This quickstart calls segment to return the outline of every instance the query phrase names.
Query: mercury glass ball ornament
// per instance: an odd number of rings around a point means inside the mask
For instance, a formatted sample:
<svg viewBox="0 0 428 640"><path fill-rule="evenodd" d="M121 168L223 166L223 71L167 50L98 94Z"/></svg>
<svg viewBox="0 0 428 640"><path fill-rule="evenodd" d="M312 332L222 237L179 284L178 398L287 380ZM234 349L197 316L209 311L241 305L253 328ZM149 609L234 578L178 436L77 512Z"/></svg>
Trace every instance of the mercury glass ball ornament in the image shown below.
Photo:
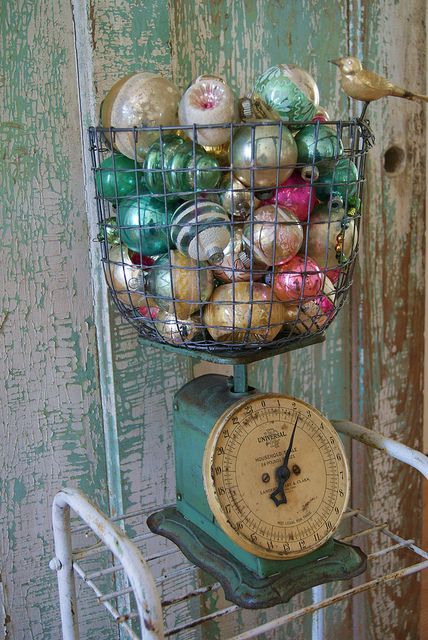
<svg viewBox="0 0 428 640"><path fill-rule="evenodd" d="M115 292L117 299L121 301L125 306L134 307L148 306L148 302L145 293L146 290L144 285L145 277L144 271L138 266L134 265L129 254L127 247L123 245L111 248L108 255L108 259L104 264L104 272L108 286Z"/></svg>
<svg viewBox="0 0 428 640"><path fill-rule="evenodd" d="M170 251L169 253L159 257L149 271L147 279L147 289L150 293L155 305L175 315L178 319L186 320L211 296L214 286L212 270L203 267L209 266L205 263L198 263L176 251Z"/></svg>
<svg viewBox="0 0 428 640"><path fill-rule="evenodd" d="M242 225L233 225L231 240L224 251L224 259L218 264L214 263L216 267L213 273L216 279L226 283L244 281L250 281L252 276L254 281L261 280L266 270L265 265L259 264L253 259L253 265L245 249L242 233L243 229Z"/></svg>
<svg viewBox="0 0 428 640"><path fill-rule="evenodd" d="M259 116L274 119L279 119L291 122L303 122L312 120L316 113L319 102L319 93L317 85L310 74L296 65L279 64L268 69L257 78L252 95L252 100L255 111Z"/></svg>
<svg viewBox="0 0 428 640"><path fill-rule="evenodd" d="M235 177L247 186L252 186L252 175L254 187L259 188L272 188L282 183L290 176L294 169L297 161L297 147L294 139L288 128L275 125L267 125L259 124L253 127L249 125L241 127L236 131L233 138L232 161ZM254 131L254 141L252 141L252 131ZM255 168L250 170L250 166Z"/></svg>
<svg viewBox="0 0 428 640"><path fill-rule="evenodd" d="M173 344L182 344L191 341L197 333L198 328L191 318L189 318L182 320L177 319L175 315L161 309L154 320L153 324L159 335L167 342Z"/></svg>
<svg viewBox="0 0 428 640"><path fill-rule="evenodd" d="M308 257L296 256L286 263L275 264L273 272L272 285L276 298L281 301L285 301L300 300L306 298L312 298L318 294L323 286L324 276L315 261Z"/></svg>
<svg viewBox="0 0 428 640"><path fill-rule="evenodd" d="M178 106L180 98L180 93L176 86L169 80L157 74L146 72L138 72L122 78L115 83L104 99L101 106L101 121L104 128L114 127L121 128L144 127L156 127L160 125L178 125ZM139 162L143 160L147 149L158 136L158 132L116 132L111 140L108 130L105 134L115 148L124 155L133 159L136 155Z"/></svg>
<svg viewBox="0 0 428 640"><path fill-rule="evenodd" d="M340 196L344 204L349 202L352 197L356 195L358 182L358 170L355 164L349 158L341 158L336 162L332 161L329 163L321 163L320 168L319 178L316 185L316 194L321 201L327 201L332 197Z"/></svg>
<svg viewBox="0 0 428 640"><path fill-rule="evenodd" d="M306 222L317 201L314 187L302 178L298 171L294 171L292 175L286 180L284 184L280 186L273 197L267 201L267 204L277 204L290 211L302 222Z"/></svg>
<svg viewBox="0 0 428 640"><path fill-rule="evenodd" d="M353 219L347 216L344 209L340 207L329 209L329 205L320 205L315 208L312 214L310 223L305 230L305 235L307 235L307 253L319 266L321 270L328 269L334 269L341 264L350 258L354 246L357 242L357 228Z"/></svg>
<svg viewBox="0 0 428 640"><path fill-rule="evenodd" d="M216 288L208 304L204 306L203 318L207 329L212 338L217 341L236 343L240 342L261 344L272 341L280 331L287 318L285 304L277 302L270 287L266 284L258 283L237 282L221 285Z"/></svg>
<svg viewBox="0 0 428 640"><path fill-rule="evenodd" d="M324 283L321 293L313 300L305 301L302 305L297 307L298 313L296 321L286 324L286 326L292 330L292 332L300 335L311 334L322 331L331 322L335 315L336 311L336 292L332 283L326 276L323 276Z"/></svg>
<svg viewBox="0 0 428 640"><path fill-rule="evenodd" d="M226 143L230 140L230 128L200 128L200 125L218 125L238 121L238 108L237 101L231 89L222 78L209 75L200 75L190 86L181 98L178 110L180 126L197 124L197 142L204 146L217 147ZM193 139L193 130L185 130L186 135Z"/></svg>
<svg viewBox="0 0 428 640"><path fill-rule="evenodd" d="M309 164L315 162L337 158L343 154L343 144L335 128L333 129L328 125L319 123L307 125L296 134L295 139L298 151L298 162L304 164Z"/></svg>
<svg viewBox="0 0 428 640"><path fill-rule="evenodd" d="M256 259L267 266L275 263L288 261L297 254L303 243L303 228L296 216L288 210L272 205L264 205L255 211L252 220L245 223L243 229L243 238L248 255L251 255L251 246Z"/></svg>
<svg viewBox="0 0 428 640"><path fill-rule="evenodd" d="M224 190L220 196L220 202L224 208L234 220L245 220L250 214L251 208L255 209L262 203L259 199L255 197L254 193L241 182L226 172L224 176L219 188Z"/></svg>
<svg viewBox="0 0 428 640"><path fill-rule="evenodd" d="M165 253L170 245L168 220L177 203L167 205L171 207L171 211L165 209L165 203L158 199L147 196L136 198L130 198L123 201L118 208L117 213L120 230L120 236L122 241L127 247L143 256L153 256Z"/></svg>
<svg viewBox="0 0 428 640"><path fill-rule="evenodd" d="M98 194L103 198L107 200L114 201L133 194L146 192L145 191L143 174L140 167L131 159L118 153L104 159L95 173L95 180Z"/></svg>
<svg viewBox="0 0 428 640"><path fill-rule="evenodd" d="M184 202L175 211L171 220L171 241L181 253L195 260L204 261L208 260L214 263L223 261L224 251L230 242L231 232L230 217L220 204L199 198L195 201Z"/></svg>

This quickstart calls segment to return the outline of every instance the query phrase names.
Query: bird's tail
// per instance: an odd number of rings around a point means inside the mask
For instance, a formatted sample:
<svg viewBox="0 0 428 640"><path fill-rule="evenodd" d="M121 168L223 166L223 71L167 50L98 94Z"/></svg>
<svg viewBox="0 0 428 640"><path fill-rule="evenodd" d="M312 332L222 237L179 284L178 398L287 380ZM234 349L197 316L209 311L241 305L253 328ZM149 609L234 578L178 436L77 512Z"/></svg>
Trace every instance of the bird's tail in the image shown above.
<svg viewBox="0 0 428 640"><path fill-rule="evenodd" d="M392 96L404 98L412 101L416 101L421 100L427 102L428 102L428 96L420 94L417 94L397 87L395 91L391 94Z"/></svg>

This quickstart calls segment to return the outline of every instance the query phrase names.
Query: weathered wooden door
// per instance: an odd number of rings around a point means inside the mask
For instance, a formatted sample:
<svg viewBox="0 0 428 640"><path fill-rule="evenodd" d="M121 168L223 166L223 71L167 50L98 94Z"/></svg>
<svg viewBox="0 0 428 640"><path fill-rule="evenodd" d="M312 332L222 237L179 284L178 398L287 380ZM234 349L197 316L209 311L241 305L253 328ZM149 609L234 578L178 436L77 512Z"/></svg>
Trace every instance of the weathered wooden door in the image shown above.
<svg viewBox="0 0 428 640"><path fill-rule="evenodd" d="M0 332L2 377L1 404L2 447L0 453L1 574L0 609L3 613L3 637L16 640L55 640L60 637L55 578L46 567L53 549L49 512L53 495L64 484L78 485L106 511L171 501L174 497L170 432L172 393L193 375L194 362L187 357L165 357L155 348L141 348L135 334L107 304L94 242L95 222L84 130L94 122L99 103L115 79L139 69L162 72L184 88L194 76L207 71L224 75L242 96L262 70L279 61L292 61L311 71L319 82L323 104L333 116L346 118L356 110L341 93L336 71L327 61L350 50L369 66L416 91L424 91L424 0L277 0L221 0L217 3L200 0L75 0L18 0L1 4L2 61L0 138L2 163L2 298ZM424 253L424 109L419 105L392 98L371 106L368 112L378 141L370 157L360 265L351 301L329 331L326 344L252 366L252 379L261 389L291 392L314 404L331 418L352 418L415 447L421 446L422 412ZM415 577L330 610L325 619L325 637L418 639L419 585ZM416 474L357 447L354 453L354 501L379 518L385 518L406 537L421 537L420 487ZM81 616L83 638L116 638L118 634L102 610L85 603ZM274 637L311 638L311 621L294 623Z"/></svg>

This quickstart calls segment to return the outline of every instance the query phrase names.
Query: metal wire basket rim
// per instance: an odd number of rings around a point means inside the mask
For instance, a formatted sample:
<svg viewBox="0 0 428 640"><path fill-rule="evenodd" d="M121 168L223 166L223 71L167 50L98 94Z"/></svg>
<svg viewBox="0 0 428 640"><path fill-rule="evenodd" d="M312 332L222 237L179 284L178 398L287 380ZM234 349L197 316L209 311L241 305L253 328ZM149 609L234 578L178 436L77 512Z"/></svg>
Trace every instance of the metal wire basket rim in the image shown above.
<svg viewBox="0 0 428 640"><path fill-rule="evenodd" d="M141 132L186 131L193 131L201 129L230 129L248 127L254 128L259 127L277 126L279 128L297 127L302 128L309 125L319 128L329 126L337 129L355 127L371 131L367 122L356 117L349 120L331 120L323 122L319 120L297 121L271 120L258 120L242 122L235 122L231 121L217 124L201 124L197 123L190 125L182 125L178 124L172 125L141 126L119 127L104 127L101 125L94 125L89 127L89 131L106 132ZM216 145L219 147L226 146L227 142L222 145Z"/></svg>

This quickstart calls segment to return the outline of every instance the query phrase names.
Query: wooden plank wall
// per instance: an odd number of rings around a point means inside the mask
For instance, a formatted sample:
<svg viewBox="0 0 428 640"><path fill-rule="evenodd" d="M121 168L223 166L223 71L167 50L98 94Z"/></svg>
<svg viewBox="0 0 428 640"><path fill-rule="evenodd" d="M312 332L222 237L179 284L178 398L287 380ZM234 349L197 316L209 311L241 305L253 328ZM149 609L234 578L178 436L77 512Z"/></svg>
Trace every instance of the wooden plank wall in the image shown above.
<svg viewBox="0 0 428 640"><path fill-rule="evenodd" d="M371 154L367 174L367 214L364 220L359 275L354 297L353 416L356 421L418 449L422 449L424 317L425 143L426 120L424 104L391 98L371 105L368 112L376 138L376 145ZM354 51L358 51L365 63L400 85L425 94L426 61L425 2L418 0L403 2L377 0L352 3L351 20ZM354 453L354 502L379 521L386 520L405 537L421 540L422 516L422 500L421 481L418 473L385 457L356 445ZM375 591L357 600L354 618L354 637L362 640L386 637L396 640L418 638L418 614L420 607L419 576ZM389 555L379 565L379 571L393 570L399 567ZM403 151L403 160L395 163L392 146Z"/></svg>
<svg viewBox="0 0 428 640"><path fill-rule="evenodd" d="M1 569L9 638L39 640L59 638L55 582L46 567L51 551L49 512L52 496L61 484L78 484L104 508L108 509L107 470L99 394L106 380L98 381L96 342L88 254L89 244L97 261L98 253L88 237L79 144L79 116L71 7L61 0L19 1L2 7L2 121L0 125L4 164L2 270L3 318L0 335L3 348L2 420L6 445L0 454L5 480L0 483ZM115 79L141 68L171 76L182 89L200 72L223 73L239 93L250 88L254 77L269 65L290 60L310 70L319 82L323 103L335 117L347 117L350 108L339 87L337 73L326 61L347 50L364 55L368 65L422 91L425 61L422 53L424 8L422 0L299 2L251 0L153 0L87 0L78 0L76 32L87 28L90 74L80 78L85 94L93 93L97 106ZM393 99L369 108L378 143L372 154L360 273L351 308L348 304L329 332L326 344L251 367L252 381L262 389L290 392L314 404L332 418L352 417L417 447L421 433L421 395L423 304L423 174L420 170L424 124L421 107ZM172 394L192 375L192 361L185 357L164 357L156 348L141 349L135 334L112 309L110 316L114 378L108 382L115 395L124 507L155 505L174 498L170 434ZM408 508L419 504L420 488L416 476L389 462L356 449L355 494L374 515L385 514L404 535L419 536L420 518ZM414 579L357 601L354 638L417 638L418 587ZM350 637L351 607L347 603L327 614L325 637ZM82 625L82 637L115 637L103 612L96 608ZM383 171L383 152L394 143L406 150L406 162L402 172L392 177ZM310 620L295 623L274 637L310 637ZM226 624L208 635L212 639L240 626ZM84 126L91 114L83 103Z"/></svg>
<svg viewBox="0 0 428 640"><path fill-rule="evenodd" d="M62 484L78 485L104 508L108 506L106 498L106 470L103 434L100 422L100 401L92 290L89 266L88 233L85 202L83 194L79 112L75 69L73 23L70 3L52 1L29 2L18 0L12 3L3 2L1 8L1 102L0 138L1 158L1 290L0 370L1 388L0 417L2 446L0 451L0 559L4 612L0 635L15 640L57 640L59 636L58 609L56 605L56 576L47 568L52 551L50 512L53 496ZM110 637L103 612L92 612L92 637Z"/></svg>

